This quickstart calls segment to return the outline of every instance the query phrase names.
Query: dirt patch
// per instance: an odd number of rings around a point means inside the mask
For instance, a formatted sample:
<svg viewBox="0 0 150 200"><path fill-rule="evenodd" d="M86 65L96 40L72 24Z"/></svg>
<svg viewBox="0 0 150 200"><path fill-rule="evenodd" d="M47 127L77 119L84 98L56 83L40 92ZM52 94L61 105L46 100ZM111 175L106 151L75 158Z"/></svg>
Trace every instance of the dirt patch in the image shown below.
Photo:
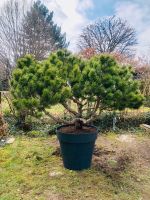
<svg viewBox="0 0 150 200"><path fill-rule="evenodd" d="M143 141L137 140L133 145L132 143L132 148L134 152L134 157L135 157L134 161L133 165L134 163L134 167L138 167L140 169L141 167L146 169L150 168L150 139L148 138L144 140L141 140Z"/></svg>
<svg viewBox="0 0 150 200"><path fill-rule="evenodd" d="M116 152L114 150L110 150L106 148L100 147L95 146L93 154L94 156L99 157L105 155L112 155Z"/></svg>
<svg viewBox="0 0 150 200"><path fill-rule="evenodd" d="M97 141L96 146L97 144L97 150L95 150L99 153L97 154L93 157L93 165L96 169L104 171L106 174L113 175L122 171L126 170L127 167L131 166L136 169L144 168L148 169L150 166L150 138L142 137L130 134L123 134L117 136L117 135L112 138L108 136L100 136Z"/></svg>
<svg viewBox="0 0 150 200"><path fill-rule="evenodd" d="M120 135L117 139L121 142L133 143L135 140L135 138L131 135L126 135L122 134L124 135Z"/></svg>
<svg viewBox="0 0 150 200"><path fill-rule="evenodd" d="M44 193L46 197L46 200L64 200L64 198L58 194L55 193L51 191L45 191Z"/></svg>
<svg viewBox="0 0 150 200"><path fill-rule="evenodd" d="M56 156L61 156L61 153L60 146L57 146L54 150L51 155Z"/></svg>
<svg viewBox="0 0 150 200"><path fill-rule="evenodd" d="M100 148L96 147L96 148L93 155L93 167L97 170L103 171L107 175L112 177L117 176L119 176L121 172L125 170L129 165L133 159L133 158L131 154L129 154L129 152L121 150L123 151L120 151L110 150L103 148L104 149Z"/></svg>

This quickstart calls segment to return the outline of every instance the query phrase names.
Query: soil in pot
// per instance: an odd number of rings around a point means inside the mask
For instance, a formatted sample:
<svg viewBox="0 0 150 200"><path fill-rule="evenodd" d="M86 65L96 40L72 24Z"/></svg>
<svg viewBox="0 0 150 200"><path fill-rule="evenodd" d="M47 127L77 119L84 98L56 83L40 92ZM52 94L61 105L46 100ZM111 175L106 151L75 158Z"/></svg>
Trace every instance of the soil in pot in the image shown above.
<svg viewBox="0 0 150 200"><path fill-rule="evenodd" d="M62 133L64 133L68 134L66 133L71 134L81 134L79 133L85 134L92 133L96 132L96 128L94 127L83 126L82 129L75 129L77 128L73 125L67 125L69 126L65 126L59 129Z"/></svg>

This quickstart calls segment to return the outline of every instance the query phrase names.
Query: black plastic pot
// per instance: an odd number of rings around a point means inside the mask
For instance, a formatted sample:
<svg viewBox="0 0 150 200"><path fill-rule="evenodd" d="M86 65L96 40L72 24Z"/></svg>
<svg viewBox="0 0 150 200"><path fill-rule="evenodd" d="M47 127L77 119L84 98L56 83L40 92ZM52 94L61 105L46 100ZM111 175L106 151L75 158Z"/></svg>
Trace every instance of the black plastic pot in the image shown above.
<svg viewBox="0 0 150 200"><path fill-rule="evenodd" d="M82 129L81 132L81 133L76 134L68 133L64 133L59 129L63 129L61 128L65 127L69 125L64 125L59 127L58 127L56 133L57 131L57 137L58 137L61 149L61 152L63 160L64 167L71 170L81 170L85 169L90 168L91 164L92 156L94 148L96 137L97 139L97 134L98 132L95 126L87 126L95 128L95 131L92 133L82 133Z"/></svg>

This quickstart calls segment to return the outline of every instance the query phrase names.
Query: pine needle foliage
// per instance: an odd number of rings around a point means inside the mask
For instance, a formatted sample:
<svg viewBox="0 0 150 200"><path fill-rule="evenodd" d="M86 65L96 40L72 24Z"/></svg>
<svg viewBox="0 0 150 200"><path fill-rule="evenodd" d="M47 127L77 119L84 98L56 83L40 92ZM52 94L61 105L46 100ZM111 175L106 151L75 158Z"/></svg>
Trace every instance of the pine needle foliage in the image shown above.
<svg viewBox="0 0 150 200"><path fill-rule="evenodd" d="M126 108L130 108L137 109L143 104L143 97L140 92L138 81L133 79L133 72L131 67L125 66L121 66L116 62L114 58L109 55L100 55L87 60L82 59L66 50L58 50L57 52L51 53L49 57L41 62L36 61L31 55L26 55L25 57L18 60L16 69L14 70L11 83L11 91L14 98L14 104L17 110L24 110L28 113L32 114L36 114L40 112L44 112L53 105L62 104L74 118L82 118L87 123L88 123L94 120L100 115L103 110L123 110ZM71 100L77 106L72 108L69 100Z"/></svg>

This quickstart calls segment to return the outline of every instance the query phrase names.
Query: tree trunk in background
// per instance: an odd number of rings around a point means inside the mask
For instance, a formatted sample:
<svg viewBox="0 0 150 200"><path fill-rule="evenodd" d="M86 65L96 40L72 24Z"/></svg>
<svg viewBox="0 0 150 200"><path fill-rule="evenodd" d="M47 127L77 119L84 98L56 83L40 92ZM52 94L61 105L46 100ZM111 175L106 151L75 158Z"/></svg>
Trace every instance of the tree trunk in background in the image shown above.
<svg viewBox="0 0 150 200"><path fill-rule="evenodd" d="M0 113L2 113L2 95L0 90Z"/></svg>
<svg viewBox="0 0 150 200"><path fill-rule="evenodd" d="M5 138L3 137L7 136L7 125L4 120L2 113L2 93L0 90L0 139Z"/></svg>

